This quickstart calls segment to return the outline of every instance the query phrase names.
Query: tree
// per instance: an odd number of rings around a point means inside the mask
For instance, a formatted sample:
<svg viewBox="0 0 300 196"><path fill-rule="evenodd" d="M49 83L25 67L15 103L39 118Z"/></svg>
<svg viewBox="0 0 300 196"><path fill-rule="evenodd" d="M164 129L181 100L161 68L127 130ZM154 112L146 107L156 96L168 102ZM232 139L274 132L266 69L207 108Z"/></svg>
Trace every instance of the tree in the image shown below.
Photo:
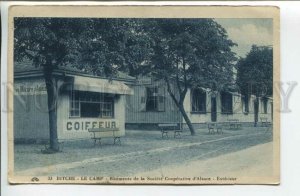
<svg viewBox="0 0 300 196"><path fill-rule="evenodd" d="M138 75L142 69L142 64L149 63L152 51L151 44L151 39L145 30L143 20L139 19L123 19L94 19L92 27L85 32L93 40L90 42L86 42L81 43L80 58L80 69L84 69L96 74L96 75L102 75L104 71L106 75L115 76L117 71L122 71L132 76Z"/></svg>
<svg viewBox="0 0 300 196"><path fill-rule="evenodd" d="M237 83L240 89L242 95L244 96L246 105L246 111L249 111L248 104L250 95L255 95L256 99L254 103L255 111L257 114L258 110L258 105L259 97L266 98L273 95L273 51L272 47L268 46L259 46L253 45L250 51L245 58L240 59L237 64ZM258 116L256 113L254 123L255 127L258 120Z"/></svg>
<svg viewBox="0 0 300 196"><path fill-rule="evenodd" d="M14 21L15 26L14 27L14 61L21 61L25 58L31 60L36 67L41 67L43 71L47 92L48 104L49 122L50 144L49 153L58 151L59 149L57 137L57 104L56 100L57 88L58 88L56 79L53 76L53 70L62 65L73 63L76 59L78 48L80 48L78 38L83 30L85 22L79 22L74 19L65 20L61 19L39 18L41 19L33 18L16 18Z"/></svg>
<svg viewBox="0 0 300 196"><path fill-rule="evenodd" d="M226 31L217 23L212 19L153 19L148 21L145 27L149 32L150 36L153 40L153 53L151 62L145 70L156 78L164 80L167 86L167 90L169 94L181 113L190 130L192 136L196 133L183 105L188 88L206 87L214 91L219 91L228 87L233 81L233 63L236 59L235 54L231 51L231 47L235 45L228 37ZM171 84L175 80L175 88L172 91ZM179 95L177 96L177 91Z"/></svg>

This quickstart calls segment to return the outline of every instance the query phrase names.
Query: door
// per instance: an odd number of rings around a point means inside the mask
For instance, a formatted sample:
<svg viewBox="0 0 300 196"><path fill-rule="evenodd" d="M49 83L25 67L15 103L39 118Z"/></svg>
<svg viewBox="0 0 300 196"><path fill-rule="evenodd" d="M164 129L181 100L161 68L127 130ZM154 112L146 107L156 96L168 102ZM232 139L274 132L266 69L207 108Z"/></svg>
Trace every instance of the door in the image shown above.
<svg viewBox="0 0 300 196"><path fill-rule="evenodd" d="M259 102L257 98L254 100L254 126L257 126L258 120L259 105Z"/></svg>
<svg viewBox="0 0 300 196"><path fill-rule="evenodd" d="M217 120L217 110L216 97L212 97L211 100L211 122L216 122Z"/></svg>

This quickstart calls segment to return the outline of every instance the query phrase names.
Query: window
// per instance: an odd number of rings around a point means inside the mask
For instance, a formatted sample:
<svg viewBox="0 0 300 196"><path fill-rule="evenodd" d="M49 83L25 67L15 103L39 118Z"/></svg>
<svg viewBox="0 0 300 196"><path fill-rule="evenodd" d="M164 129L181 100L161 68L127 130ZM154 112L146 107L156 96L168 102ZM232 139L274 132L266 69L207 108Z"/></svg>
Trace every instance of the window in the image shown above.
<svg viewBox="0 0 300 196"><path fill-rule="evenodd" d="M222 113L225 114L232 114L233 112L232 98L232 94L227 92L223 92L221 93L221 97Z"/></svg>
<svg viewBox="0 0 300 196"><path fill-rule="evenodd" d="M158 104L158 98L157 94L158 92L158 88L156 87L152 88L147 88L147 95L146 110L149 111L156 111L158 107L157 108Z"/></svg>
<svg viewBox="0 0 300 196"><path fill-rule="evenodd" d="M72 91L70 94L70 117L94 118L112 118L114 115L114 98L108 94L92 92L76 91Z"/></svg>
<svg viewBox="0 0 300 196"><path fill-rule="evenodd" d="M242 97L243 111L245 113L249 113L249 97L247 96L243 96L245 97Z"/></svg>
<svg viewBox="0 0 300 196"><path fill-rule="evenodd" d="M146 111L164 111L165 107L164 87L147 87L146 90Z"/></svg>
<svg viewBox="0 0 300 196"><path fill-rule="evenodd" d="M192 108L192 112L201 113L206 113L206 92L202 91L204 90L198 89L193 89L191 92L191 98Z"/></svg>
<svg viewBox="0 0 300 196"><path fill-rule="evenodd" d="M70 116L73 117L80 117L80 109L79 98L78 91L71 91L70 96Z"/></svg>

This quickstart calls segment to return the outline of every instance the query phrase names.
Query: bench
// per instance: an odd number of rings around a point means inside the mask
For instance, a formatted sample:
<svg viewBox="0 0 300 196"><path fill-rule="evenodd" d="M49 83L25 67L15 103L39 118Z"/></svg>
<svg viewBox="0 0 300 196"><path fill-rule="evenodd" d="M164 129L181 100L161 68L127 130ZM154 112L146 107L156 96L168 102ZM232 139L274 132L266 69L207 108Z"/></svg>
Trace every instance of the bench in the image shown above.
<svg viewBox="0 0 300 196"><path fill-rule="evenodd" d="M269 125L268 118L264 117L262 117L260 118L261 122L261 126L264 127L268 127Z"/></svg>
<svg viewBox="0 0 300 196"><path fill-rule="evenodd" d="M94 141L94 145L95 147L96 143L98 139L100 146L101 144L101 138L107 138L111 137L114 138L114 144L121 144L120 136L119 136L116 134L119 130L119 128L91 128L87 130L89 131L88 132L92 133L92 135L91 139L95 140ZM112 133L112 135L111 135L107 133Z"/></svg>
<svg viewBox="0 0 300 196"><path fill-rule="evenodd" d="M160 129L162 136L162 138L169 138L168 136L168 132L170 131L174 131L174 138L181 138L181 135L182 131L180 127L181 126L177 126L179 125L175 123L167 123L163 124L158 124L158 126Z"/></svg>
<svg viewBox="0 0 300 196"><path fill-rule="evenodd" d="M227 121L229 125L229 128L232 129L238 129L242 127L242 125L239 121L238 119L228 119Z"/></svg>
<svg viewBox="0 0 300 196"><path fill-rule="evenodd" d="M223 134L223 130L222 123L212 122L208 123L207 122L208 128L208 133L210 134L214 134L216 129L217 134L218 133Z"/></svg>

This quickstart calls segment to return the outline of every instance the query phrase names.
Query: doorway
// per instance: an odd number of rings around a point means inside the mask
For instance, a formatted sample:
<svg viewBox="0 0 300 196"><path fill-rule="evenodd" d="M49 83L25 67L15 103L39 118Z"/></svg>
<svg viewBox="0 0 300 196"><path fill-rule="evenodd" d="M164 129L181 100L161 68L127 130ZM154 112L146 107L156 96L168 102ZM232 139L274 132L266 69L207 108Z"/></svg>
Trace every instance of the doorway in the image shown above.
<svg viewBox="0 0 300 196"><path fill-rule="evenodd" d="M258 121L258 117L259 113L258 115L259 109L259 100L256 98L254 101L254 125L256 128Z"/></svg>
<svg viewBox="0 0 300 196"><path fill-rule="evenodd" d="M211 100L211 122L216 122L217 120L217 108L216 97L212 97Z"/></svg>

